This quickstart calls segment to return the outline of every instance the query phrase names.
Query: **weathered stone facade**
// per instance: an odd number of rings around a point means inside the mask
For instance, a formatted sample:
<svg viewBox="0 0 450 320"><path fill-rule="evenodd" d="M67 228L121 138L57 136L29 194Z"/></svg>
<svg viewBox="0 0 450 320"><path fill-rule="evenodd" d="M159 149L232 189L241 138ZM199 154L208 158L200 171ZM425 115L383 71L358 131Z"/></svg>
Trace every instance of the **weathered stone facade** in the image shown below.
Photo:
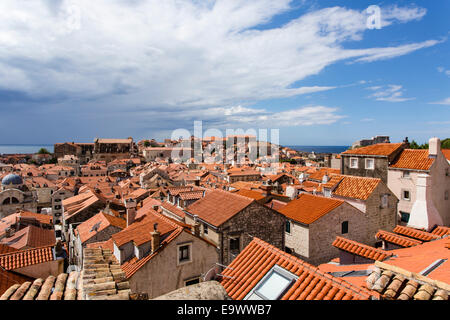
<svg viewBox="0 0 450 320"><path fill-rule="evenodd" d="M177 238L171 241L158 253L128 278L132 292L143 293L148 294L149 299L154 298L186 286L186 281L197 279L202 282L202 276L215 266L218 261L218 254L216 248L211 244L187 232L182 232ZM191 261L183 263L178 263L178 255L179 245L185 245L187 244L191 245Z"/></svg>
<svg viewBox="0 0 450 320"><path fill-rule="evenodd" d="M379 178L385 183L387 183L389 161L388 157L363 156L359 155L342 155L341 162L341 174L348 175L360 176L365 177ZM374 169L365 169L366 163L365 164L366 159L374 159ZM358 159L358 168L350 168L350 159L354 158Z"/></svg>
<svg viewBox="0 0 450 320"><path fill-rule="evenodd" d="M338 249L331 245L337 236L341 236L353 240L361 242L365 241L367 236L367 225L362 212L348 203L343 204L320 218L309 225L302 224L291 220L291 232L285 234L286 242L286 246L292 250L292 254L312 264L317 265L321 263L327 262L338 255ZM342 222L348 221L348 232L342 235Z"/></svg>
<svg viewBox="0 0 450 320"><path fill-rule="evenodd" d="M220 249L219 262L224 265L229 265L236 255L241 251L252 241L253 237L257 237L284 251L284 230L285 218L282 214L255 201L217 228L208 227L208 234L204 233L204 225L201 221L201 235L217 244ZM235 250L230 249L230 239L239 239L239 247ZM193 225L195 221L188 215L186 215L186 223Z"/></svg>

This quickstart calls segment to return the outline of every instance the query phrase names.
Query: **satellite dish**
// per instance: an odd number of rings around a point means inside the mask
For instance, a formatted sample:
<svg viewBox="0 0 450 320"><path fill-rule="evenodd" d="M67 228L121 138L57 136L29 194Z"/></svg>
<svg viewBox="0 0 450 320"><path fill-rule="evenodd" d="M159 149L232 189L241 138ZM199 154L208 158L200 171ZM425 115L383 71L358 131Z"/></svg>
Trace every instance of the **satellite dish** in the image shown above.
<svg viewBox="0 0 450 320"><path fill-rule="evenodd" d="M208 281L215 280L217 277L217 266L215 266L212 268L204 275L203 280L204 281Z"/></svg>

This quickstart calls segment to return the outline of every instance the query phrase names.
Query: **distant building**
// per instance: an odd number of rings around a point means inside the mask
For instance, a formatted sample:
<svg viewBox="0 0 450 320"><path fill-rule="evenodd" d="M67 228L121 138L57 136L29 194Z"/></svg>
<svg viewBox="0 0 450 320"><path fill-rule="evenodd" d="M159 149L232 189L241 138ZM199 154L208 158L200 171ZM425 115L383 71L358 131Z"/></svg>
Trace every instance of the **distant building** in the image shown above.
<svg viewBox="0 0 450 320"><path fill-rule="evenodd" d="M72 155L78 157L80 164L85 164L93 159L94 143L82 143L67 142L63 143L56 143L54 146L54 155L57 159L62 158L67 155Z"/></svg>
<svg viewBox="0 0 450 320"><path fill-rule="evenodd" d="M24 184L22 177L16 174L9 174L2 178L0 192L0 218L7 216L12 213L16 212L17 209L22 210L36 212L37 210L37 196L36 192L29 189L27 185Z"/></svg>
<svg viewBox="0 0 450 320"><path fill-rule="evenodd" d="M94 143L94 159L98 161L105 161L108 163L116 159L128 159L137 154L137 148L131 137L127 139L96 139Z"/></svg>
<svg viewBox="0 0 450 320"><path fill-rule="evenodd" d="M367 146L380 143L390 143L390 139L389 136L375 136L377 137L373 137L370 139L365 139L357 141L352 144L352 149L356 148L361 147Z"/></svg>

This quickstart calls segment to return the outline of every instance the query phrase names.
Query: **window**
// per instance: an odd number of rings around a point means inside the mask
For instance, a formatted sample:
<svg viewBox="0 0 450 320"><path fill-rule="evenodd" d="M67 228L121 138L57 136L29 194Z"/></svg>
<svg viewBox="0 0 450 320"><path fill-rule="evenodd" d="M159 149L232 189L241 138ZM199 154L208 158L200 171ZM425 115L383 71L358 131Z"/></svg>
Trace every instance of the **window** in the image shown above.
<svg viewBox="0 0 450 320"><path fill-rule="evenodd" d="M231 251L240 251L240 241L239 237L234 237L236 238L230 238L229 243L230 252Z"/></svg>
<svg viewBox="0 0 450 320"><path fill-rule="evenodd" d="M285 225L285 229L286 233L291 233L291 225L290 221L286 221Z"/></svg>
<svg viewBox="0 0 450 320"><path fill-rule="evenodd" d="M381 208L387 208L388 206L388 196L389 195L385 194L381 196Z"/></svg>
<svg viewBox="0 0 450 320"><path fill-rule="evenodd" d="M180 245L179 248L179 256L178 261L181 262L186 262L190 261L190 245Z"/></svg>
<svg viewBox="0 0 450 320"><path fill-rule="evenodd" d="M185 282L185 286L188 286L200 283L200 278L196 278L186 281Z"/></svg>
<svg viewBox="0 0 450 320"><path fill-rule="evenodd" d="M203 230L204 234L208 234L208 228L207 224L204 223L203 226Z"/></svg>
<svg viewBox="0 0 450 320"><path fill-rule="evenodd" d="M408 190L402 190L402 199L408 201L410 201L410 191Z"/></svg>
<svg viewBox="0 0 450 320"><path fill-rule="evenodd" d="M447 189L444 194L444 199L447 200L449 199L449 192Z"/></svg>
<svg viewBox="0 0 450 320"><path fill-rule="evenodd" d="M356 158L350 158L350 168L358 168L358 159Z"/></svg>
<svg viewBox="0 0 450 320"><path fill-rule="evenodd" d="M374 165L374 159L366 159L365 164L365 169L368 169L373 170L375 166Z"/></svg>
<svg viewBox="0 0 450 320"><path fill-rule="evenodd" d="M408 213L400 211L401 219L401 221L407 223L409 222L410 214L411 213Z"/></svg>
<svg viewBox="0 0 450 320"><path fill-rule="evenodd" d="M296 280L298 277L284 269L276 265L261 279L261 280L254 288L243 300L276 300L280 299Z"/></svg>
<svg viewBox="0 0 450 320"><path fill-rule="evenodd" d="M344 221L343 223L342 221L341 228L341 234L345 234L348 233L348 221Z"/></svg>
<svg viewBox="0 0 450 320"><path fill-rule="evenodd" d="M410 171L403 171L402 174L402 178L409 179L410 177Z"/></svg>

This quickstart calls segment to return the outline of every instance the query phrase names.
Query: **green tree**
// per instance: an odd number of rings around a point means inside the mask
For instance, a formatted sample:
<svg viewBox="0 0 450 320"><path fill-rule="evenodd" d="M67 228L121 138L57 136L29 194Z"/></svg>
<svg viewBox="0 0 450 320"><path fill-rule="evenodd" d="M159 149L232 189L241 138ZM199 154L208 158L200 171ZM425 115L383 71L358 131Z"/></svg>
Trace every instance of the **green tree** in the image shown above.
<svg viewBox="0 0 450 320"><path fill-rule="evenodd" d="M151 145L150 141L146 140L145 142L144 140L144 147L149 147Z"/></svg>
<svg viewBox="0 0 450 320"><path fill-rule="evenodd" d="M50 154L50 153L46 148L42 148L36 153L41 154Z"/></svg>
<svg viewBox="0 0 450 320"><path fill-rule="evenodd" d="M445 138L447 139L442 140L441 144L441 148L444 149L450 149L450 138Z"/></svg>

